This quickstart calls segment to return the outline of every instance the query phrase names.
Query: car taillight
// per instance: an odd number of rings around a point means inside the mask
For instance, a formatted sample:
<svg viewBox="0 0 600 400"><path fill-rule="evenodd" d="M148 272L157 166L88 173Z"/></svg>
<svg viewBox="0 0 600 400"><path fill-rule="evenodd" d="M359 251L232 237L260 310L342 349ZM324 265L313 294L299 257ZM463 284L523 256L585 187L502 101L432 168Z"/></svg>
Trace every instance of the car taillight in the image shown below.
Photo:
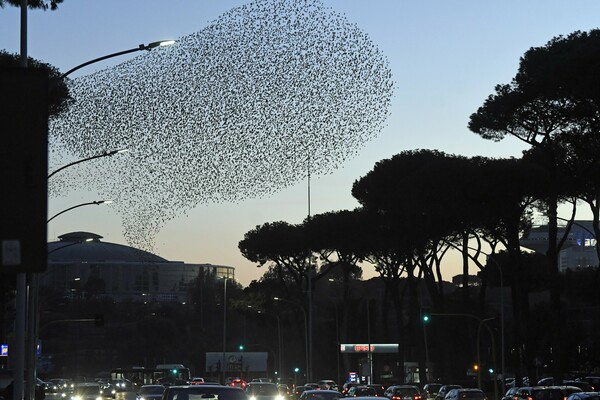
<svg viewBox="0 0 600 400"><path fill-rule="evenodd" d="M419 395L415 395L414 398L414 400L421 400L421 396Z"/></svg>
<svg viewBox="0 0 600 400"><path fill-rule="evenodd" d="M392 396L392 400L402 400L402 397L400 396Z"/></svg>

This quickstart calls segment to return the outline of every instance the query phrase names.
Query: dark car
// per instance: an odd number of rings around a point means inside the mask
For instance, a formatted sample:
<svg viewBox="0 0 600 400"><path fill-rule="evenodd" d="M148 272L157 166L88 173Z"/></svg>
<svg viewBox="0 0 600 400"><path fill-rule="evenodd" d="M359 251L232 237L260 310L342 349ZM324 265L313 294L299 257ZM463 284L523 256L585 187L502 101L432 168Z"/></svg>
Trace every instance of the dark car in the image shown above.
<svg viewBox="0 0 600 400"><path fill-rule="evenodd" d="M579 379L578 380L582 382L586 382L592 385L592 390L597 392L600 391L600 376L587 376Z"/></svg>
<svg viewBox="0 0 600 400"><path fill-rule="evenodd" d="M383 385L379 384L369 384L366 386L374 388L376 392L376 396L381 397L383 397L385 392L385 388Z"/></svg>
<svg viewBox="0 0 600 400"><path fill-rule="evenodd" d="M336 400L342 397L341 393L335 390L305 390L298 399L303 400Z"/></svg>
<svg viewBox="0 0 600 400"><path fill-rule="evenodd" d="M164 392L165 387L161 385L142 385L137 395L136 400L160 400Z"/></svg>
<svg viewBox="0 0 600 400"><path fill-rule="evenodd" d="M252 382L247 385L246 394L253 400L281 400L283 399L276 384L272 383L262 382Z"/></svg>
<svg viewBox="0 0 600 400"><path fill-rule="evenodd" d="M387 388L383 395L391 400L420 400L421 396L420 391L418 387L413 385L392 385Z"/></svg>
<svg viewBox="0 0 600 400"><path fill-rule="evenodd" d="M576 387L580 388L583 392L594 392L594 388L593 387L590 383L583 381L577 381L569 380L567 381L563 381L563 385L567 386Z"/></svg>
<svg viewBox="0 0 600 400"><path fill-rule="evenodd" d="M341 392L343 396L347 396L347 394L350 388L354 386L358 386L360 384L357 382L347 382L343 384Z"/></svg>
<svg viewBox="0 0 600 400"><path fill-rule="evenodd" d="M561 388L553 386L536 386L532 387L524 387L518 388L517 392L514 399L517 400L521 399L524 400L564 400L565 396Z"/></svg>
<svg viewBox="0 0 600 400"><path fill-rule="evenodd" d="M450 390L455 389L461 389L462 387L461 385L449 384L447 385L442 385L439 390L437 395L436 396L436 400L444 400L446 395Z"/></svg>
<svg viewBox="0 0 600 400"><path fill-rule="evenodd" d="M568 400L600 400L600 392L578 392L570 395L567 399Z"/></svg>
<svg viewBox="0 0 600 400"><path fill-rule="evenodd" d="M375 397L376 395L376 391L374 388L364 385L360 385L358 386L352 386L348 391L345 397Z"/></svg>
<svg viewBox="0 0 600 400"><path fill-rule="evenodd" d="M512 387L508 389L504 395L501 400L514 400L514 399L517 394L519 388L517 387Z"/></svg>
<svg viewBox="0 0 600 400"><path fill-rule="evenodd" d="M442 384L436 383L427 383L429 384L425 384L421 393L423 400L430 400L435 399L436 396L439 391L440 387L441 389Z"/></svg>
<svg viewBox="0 0 600 400"><path fill-rule="evenodd" d="M303 386L296 386L293 393L295 399L299 399L300 395L306 390L312 390L310 387L301 385Z"/></svg>
<svg viewBox="0 0 600 400"><path fill-rule="evenodd" d="M208 399L219 400L249 400L244 390L238 387L205 384L203 385L175 386L166 387L163 393L162 400L204 400Z"/></svg>
<svg viewBox="0 0 600 400"><path fill-rule="evenodd" d="M469 388L460 388L458 389L453 389L448 392L445 397L445 400L487 400L485 393L481 389Z"/></svg>

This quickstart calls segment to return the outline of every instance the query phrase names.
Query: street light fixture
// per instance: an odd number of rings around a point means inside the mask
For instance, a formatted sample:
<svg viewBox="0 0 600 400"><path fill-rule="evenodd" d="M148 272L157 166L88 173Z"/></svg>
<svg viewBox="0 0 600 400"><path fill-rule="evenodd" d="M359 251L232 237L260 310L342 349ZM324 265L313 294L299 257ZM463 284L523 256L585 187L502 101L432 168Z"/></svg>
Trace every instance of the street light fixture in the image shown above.
<svg viewBox="0 0 600 400"><path fill-rule="evenodd" d="M305 331L305 354L306 360L307 376L307 380L310 376L309 363L309 357L308 334L308 327L306 311L304 309L301 305L289 300L282 298L277 297L273 297L273 300L285 302L293 305L297 307L302 311L304 319Z"/></svg>
<svg viewBox="0 0 600 400"><path fill-rule="evenodd" d="M75 71L86 66L106 59L115 57L138 51L148 50L148 51L157 47L161 47L171 45L176 42L173 40L164 40L162 41L152 42L146 45L140 44L138 47L110 54L88 61L77 66L69 70L60 76L59 79L61 80Z"/></svg>

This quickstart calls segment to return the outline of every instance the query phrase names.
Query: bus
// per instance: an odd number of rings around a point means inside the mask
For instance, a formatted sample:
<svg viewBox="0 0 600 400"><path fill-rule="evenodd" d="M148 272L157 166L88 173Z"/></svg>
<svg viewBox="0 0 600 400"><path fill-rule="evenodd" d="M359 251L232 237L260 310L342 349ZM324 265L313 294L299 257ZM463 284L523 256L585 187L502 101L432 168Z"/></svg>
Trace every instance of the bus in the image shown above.
<svg viewBox="0 0 600 400"><path fill-rule="evenodd" d="M181 364L160 364L153 368L138 367L124 368L118 368L111 370L110 382L116 382L121 381L130 382L138 388L143 385L150 384L176 385L189 384L190 380L190 369Z"/></svg>

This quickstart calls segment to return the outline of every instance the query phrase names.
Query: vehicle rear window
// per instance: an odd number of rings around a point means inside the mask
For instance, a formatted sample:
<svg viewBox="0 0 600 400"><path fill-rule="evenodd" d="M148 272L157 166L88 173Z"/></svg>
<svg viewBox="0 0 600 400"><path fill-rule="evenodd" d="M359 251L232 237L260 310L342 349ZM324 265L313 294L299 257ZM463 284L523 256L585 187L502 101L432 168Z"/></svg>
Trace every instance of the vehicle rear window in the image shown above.
<svg viewBox="0 0 600 400"><path fill-rule="evenodd" d="M418 392L418 391L414 389L408 388L399 388L394 390L394 395L397 396L403 396L401 397L408 396L412 396L419 393Z"/></svg>
<svg viewBox="0 0 600 400"><path fill-rule="evenodd" d="M468 391L466 392L460 392L459 394L459 398L462 399L484 399L485 397L483 393L474 391Z"/></svg>
<svg viewBox="0 0 600 400"><path fill-rule="evenodd" d="M564 396L563 396L562 392L558 389L543 389L539 390L533 390L532 392L532 396L534 400L562 400Z"/></svg>
<svg viewBox="0 0 600 400"><path fill-rule="evenodd" d="M276 395L278 394L278 390L276 385L266 384L263 385L259 384L253 384L249 386L247 390L248 394L253 395Z"/></svg>

